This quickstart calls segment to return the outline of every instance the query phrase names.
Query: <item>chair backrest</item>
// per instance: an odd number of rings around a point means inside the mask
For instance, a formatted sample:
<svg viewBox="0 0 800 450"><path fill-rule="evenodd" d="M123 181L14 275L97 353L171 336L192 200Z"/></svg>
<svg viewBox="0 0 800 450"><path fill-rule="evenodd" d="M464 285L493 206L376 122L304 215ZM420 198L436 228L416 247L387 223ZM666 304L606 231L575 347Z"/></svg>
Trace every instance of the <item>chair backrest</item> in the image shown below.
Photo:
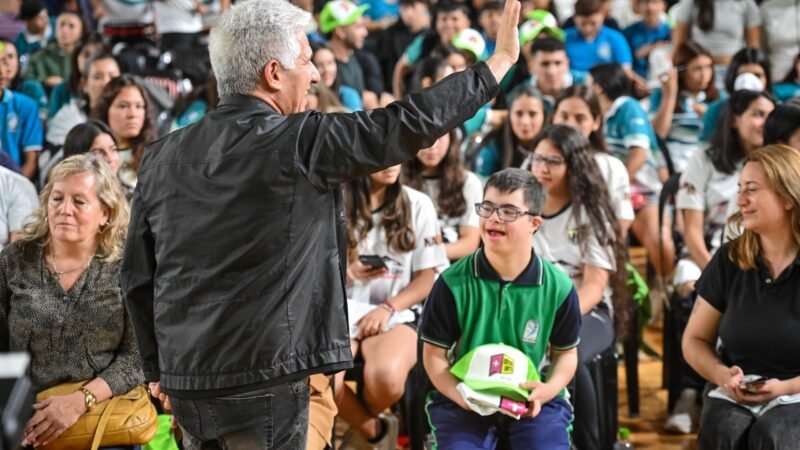
<svg viewBox="0 0 800 450"><path fill-rule="evenodd" d="M658 209L659 220L658 222L660 231L663 226L665 212L668 205L674 205L676 195L680 187L680 183L681 173L673 173L663 185L659 198ZM683 240L682 235L676 227L677 220L672 220L672 236L675 248L675 254L680 256ZM659 246L663 248L662 235L659 232Z"/></svg>

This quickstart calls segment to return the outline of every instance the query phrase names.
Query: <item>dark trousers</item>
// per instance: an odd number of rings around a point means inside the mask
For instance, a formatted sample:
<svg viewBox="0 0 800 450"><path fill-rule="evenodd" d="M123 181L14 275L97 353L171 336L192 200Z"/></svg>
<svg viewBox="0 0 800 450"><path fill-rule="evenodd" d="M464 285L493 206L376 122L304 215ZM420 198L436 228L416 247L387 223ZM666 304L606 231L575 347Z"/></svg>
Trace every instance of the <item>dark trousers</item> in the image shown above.
<svg viewBox="0 0 800 450"><path fill-rule="evenodd" d="M769 410L761 416L754 416L748 409L726 400L711 398L705 395L698 435L698 449L705 450L784 450L800 449L800 404L793 404L778 406Z"/></svg>
<svg viewBox="0 0 800 450"><path fill-rule="evenodd" d="M574 429L572 435L575 446L581 450L601 449L600 434L600 416L603 405L598 404L596 390L592 380L589 365L593 358L605 351L614 344L614 325L608 311L603 308L597 308L583 316L578 349L579 360L575 378L575 395L572 400L575 413Z"/></svg>
<svg viewBox="0 0 800 450"><path fill-rule="evenodd" d="M427 404L426 408L436 443L435 448L443 450L494 450L498 448L509 448L513 450L567 450L571 447L568 429L572 415L572 409L568 401L557 397L543 405L540 413L535 417L516 420L498 413L488 416L481 416L474 412L465 410L447 398L436 393L434 398ZM501 439L507 440L507 447L497 446Z"/></svg>
<svg viewBox="0 0 800 450"><path fill-rule="evenodd" d="M255 450L262 449L305 450L306 446L309 399L309 382L307 377L297 381L235 395L204 399L187 399L171 398L173 412L183 432L183 445L186 450L205 449L233 449Z"/></svg>

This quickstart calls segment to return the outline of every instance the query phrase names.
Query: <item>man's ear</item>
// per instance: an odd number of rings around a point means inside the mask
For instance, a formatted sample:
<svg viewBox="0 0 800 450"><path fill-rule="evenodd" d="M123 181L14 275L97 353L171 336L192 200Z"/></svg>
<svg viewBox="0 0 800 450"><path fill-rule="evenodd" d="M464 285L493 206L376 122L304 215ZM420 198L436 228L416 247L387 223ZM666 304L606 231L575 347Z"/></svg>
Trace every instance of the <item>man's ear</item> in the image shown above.
<svg viewBox="0 0 800 450"><path fill-rule="evenodd" d="M533 234L535 234L538 230L542 224L543 220L541 216L537 215L530 218L531 222L533 229L532 235Z"/></svg>
<svg viewBox="0 0 800 450"><path fill-rule="evenodd" d="M279 91L281 88L283 79L282 74L282 65L276 60L270 60L264 67L262 73L265 87L271 91Z"/></svg>
<svg viewBox="0 0 800 450"><path fill-rule="evenodd" d="M340 40L345 40L346 36L346 34L344 30L344 27L338 27L334 29L332 33L332 37L334 36L338 38Z"/></svg>

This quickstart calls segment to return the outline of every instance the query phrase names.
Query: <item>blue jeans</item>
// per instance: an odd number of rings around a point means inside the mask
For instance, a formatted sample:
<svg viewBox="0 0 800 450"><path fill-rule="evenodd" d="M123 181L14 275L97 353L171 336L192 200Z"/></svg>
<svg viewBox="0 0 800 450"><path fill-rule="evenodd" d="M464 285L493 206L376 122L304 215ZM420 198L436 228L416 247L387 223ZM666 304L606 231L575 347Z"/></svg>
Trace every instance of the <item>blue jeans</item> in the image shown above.
<svg viewBox="0 0 800 450"><path fill-rule="evenodd" d="M437 393L432 401L427 404L426 408L435 440L435 450L495 450L503 433L511 450L568 450L571 444L568 430L572 417L572 408L568 401L557 397L543 405L540 413L534 418L525 418L518 420L498 413L490 416L481 416L474 412L465 410L447 398Z"/></svg>
<svg viewBox="0 0 800 450"><path fill-rule="evenodd" d="M305 450L307 431L309 399L309 386L307 377L300 380L235 395L203 399L190 399L170 398L173 412L183 432L183 445L185 450L214 449L260 449Z"/></svg>

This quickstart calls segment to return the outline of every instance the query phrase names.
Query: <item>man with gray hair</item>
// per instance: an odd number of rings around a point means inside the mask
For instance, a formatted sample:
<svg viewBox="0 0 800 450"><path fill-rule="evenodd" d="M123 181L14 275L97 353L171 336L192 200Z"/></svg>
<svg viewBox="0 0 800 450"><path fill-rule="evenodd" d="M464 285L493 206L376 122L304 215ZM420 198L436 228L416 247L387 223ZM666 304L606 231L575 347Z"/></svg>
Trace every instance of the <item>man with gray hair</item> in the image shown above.
<svg viewBox="0 0 800 450"><path fill-rule="evenodd" d="M519 1L508 0L494 56L384 109L329 115L305 110L307 91L320 77L311 60L311 49L303 31L312 16L283 0L248 0L232 6L212 29L209 49L221 99L217 108L196 123L150 144L140 165L121 275L121 287L141 351L144 373L155 395L168 395L188 448L305 449L310 374L337 372L352 366L344 290L347 248L341 183L403 162L470 117L499 92L498 83L519 56L517 28Z"/></svg>

